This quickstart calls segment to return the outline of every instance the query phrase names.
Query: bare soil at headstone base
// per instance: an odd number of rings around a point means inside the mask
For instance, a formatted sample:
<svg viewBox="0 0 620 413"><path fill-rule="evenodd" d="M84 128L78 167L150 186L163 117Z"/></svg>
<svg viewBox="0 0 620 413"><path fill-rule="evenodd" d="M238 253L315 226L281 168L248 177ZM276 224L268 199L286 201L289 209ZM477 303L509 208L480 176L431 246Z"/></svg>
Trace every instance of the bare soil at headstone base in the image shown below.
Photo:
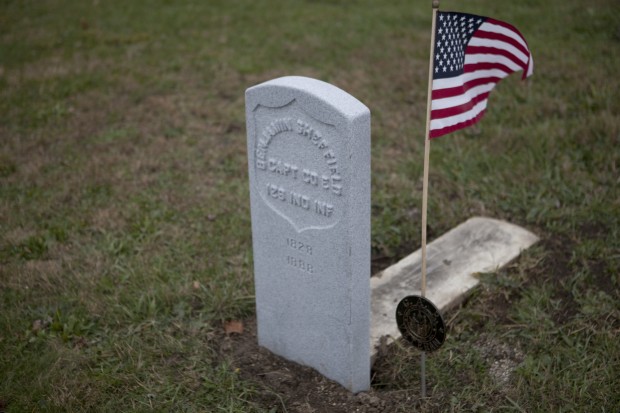
<svg viewBox="0 0 620 413"><path fill-rule="evenodd" d="M256 334L256 319L245 320L245 329L243 334L222 337L221 346L222 356L233 359L233 368L237 369L241 378L256 384L257 392L251 400L261 406L267 408L276 408L278 412L283 411L300 413L321 412L390 412L404 411L403 407L417 404L412 392L372 390L355 395L337 383L326 378L315 370L284 359L258 346Z"/></svg>
<svg viewBox="0 0 620 413"><path fill-rule="evenodd" d="M444 411L450 407L450 395L446 389L432 389L436 384L427 376L427 382L429 398L425 401L419 400L419 382L417 377L408 376L397 368L394 361L395 357L403 357L403 342L380 349L372 371L372 389L368 392L353 394L335 382L326 378L315 370L284 359L258 346L255 317L243 320L244 328L243 333L226 335L222 328L219 340L222 360L229 360L242 379L254 384L256 392L249 400L262 407L280 412L304 413L315 412L377 412ZM501 392L508 392L513 385L514 371L524 360L525 355L517 344L507 342L488 333L479 334L472 330L473 338L471 344L487 365L489 374ZM511 304L520 298L519 289L507 294L483 283L471 299L466 299L460 306L445 313L444 317L450 329L459 322L461 310L468 307L481 308L496 324L507 324L511 322L508 315ZM545 283L558 283L565 279L570 261L570 240L553 239L541 239L541 247L548 253L545 257L526 279L522 287ZM552 316L557 323L565 323L576 315L573 298L569 295L557 298L562 300L563 305ZM406 351L408 361L417 366L419 358L416 350ZM464 375L461 382L462 387L475 386L471 378ZM481 332L486 321L481 320L477 323L468 325ZM517 258L514 263L517 268L521 258ZM429 363L432 363L433 355L429 353ZM510 264L505 271L513 271ZM600 282L604 284L606 279L602 276Z"/></svg>
<svg viewBox="0 0 620 413"><path fill-rule="evenodd" d="M258 346L255 319L244 320L245 325L244 334L221 335L220 348L222 358L232 359L232 368L237 370L241 379L254 383L258 392L249 400L267 409L276 408L278 412L305 413L333 412L338 413L361 412L407 412L422 409L429 411L442 411L449 404L447 399L441 394L433 396L425 402L420 401L418 383L411 389L402 389L397 385L384 387L375 383L384 379L395 379L388 359L399 356L392 345L388 347L385 352L379 355L372 371L373 381L373 388L368 392L353 394L334 381L327 379L315 370L284 359ZM518 349L501 348L490 340L481 340L477 345L488 358L490 363L499 360L494 372L506 385L515 366L523 359ZM434 383L428 382L430 390Z"/></svg>

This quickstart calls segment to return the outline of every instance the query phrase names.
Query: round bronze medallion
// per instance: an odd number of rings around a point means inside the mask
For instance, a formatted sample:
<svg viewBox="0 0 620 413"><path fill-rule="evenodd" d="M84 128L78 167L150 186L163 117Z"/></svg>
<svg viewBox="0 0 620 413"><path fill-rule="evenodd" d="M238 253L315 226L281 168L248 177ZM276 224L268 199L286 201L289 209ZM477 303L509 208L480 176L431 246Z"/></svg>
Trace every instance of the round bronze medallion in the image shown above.
<svg viewBox="0 0 620 413"><path fill-rule="evenodd" d="M431 301L421 296L407 296L401 300L397 307L396 314L396 319L398 327L403 337L420 350L430 352L437 350L444 343L446 334L445 324L439 311Z"/></svg>

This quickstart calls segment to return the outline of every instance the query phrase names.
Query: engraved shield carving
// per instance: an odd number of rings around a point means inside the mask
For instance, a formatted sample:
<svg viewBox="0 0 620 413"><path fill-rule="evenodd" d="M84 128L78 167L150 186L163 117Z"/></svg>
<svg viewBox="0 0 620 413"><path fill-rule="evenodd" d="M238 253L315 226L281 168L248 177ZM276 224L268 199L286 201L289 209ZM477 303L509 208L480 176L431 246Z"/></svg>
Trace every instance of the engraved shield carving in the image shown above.
<svg viewBox="0 0 620 413"><path fill-rule="evenodd" d="M254 184L263 201L274 211L292 225L298 233L308 229L324 229L332 227L339 221L343 213L345 193L344 174L340 160L344 153L343 143L335 127L312 117L299 106L298 102L294 100L286 105L274 108L258 105L253 112L256 132L254 152Z"/></svg>

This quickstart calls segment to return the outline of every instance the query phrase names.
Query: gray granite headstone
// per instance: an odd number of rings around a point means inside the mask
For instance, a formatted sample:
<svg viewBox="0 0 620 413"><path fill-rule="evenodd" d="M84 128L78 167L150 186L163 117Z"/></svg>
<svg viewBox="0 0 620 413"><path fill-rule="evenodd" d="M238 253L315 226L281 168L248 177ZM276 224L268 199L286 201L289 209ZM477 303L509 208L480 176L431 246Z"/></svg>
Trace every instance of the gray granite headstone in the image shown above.
<svg viewBox="0 0 620 413"><path fill-rule="evenodd" d="M246 92L246 113L256 301L259 344L275 353L295 362L312 367L354 392L368 390L370 384L370 113L367 107L346 92L325 82L303 77L282 77L249 88Z"/></svg>

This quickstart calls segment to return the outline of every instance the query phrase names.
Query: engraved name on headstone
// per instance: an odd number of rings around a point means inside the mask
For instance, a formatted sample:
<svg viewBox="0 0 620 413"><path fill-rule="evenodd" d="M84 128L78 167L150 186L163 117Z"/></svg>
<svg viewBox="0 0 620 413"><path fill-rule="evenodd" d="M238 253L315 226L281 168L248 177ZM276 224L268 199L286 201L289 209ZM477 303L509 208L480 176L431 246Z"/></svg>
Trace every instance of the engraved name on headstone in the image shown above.
<svg viewBox="0 0 620 413"><path fill-rule="evenodd" d="M370 286L370 113L367 107L347 93L328 83L304 77L283 77L249 88L246 92L246 113L256 301L259 344L288 359L314 368L354 392L368 390L370 386Z"/></svg>

